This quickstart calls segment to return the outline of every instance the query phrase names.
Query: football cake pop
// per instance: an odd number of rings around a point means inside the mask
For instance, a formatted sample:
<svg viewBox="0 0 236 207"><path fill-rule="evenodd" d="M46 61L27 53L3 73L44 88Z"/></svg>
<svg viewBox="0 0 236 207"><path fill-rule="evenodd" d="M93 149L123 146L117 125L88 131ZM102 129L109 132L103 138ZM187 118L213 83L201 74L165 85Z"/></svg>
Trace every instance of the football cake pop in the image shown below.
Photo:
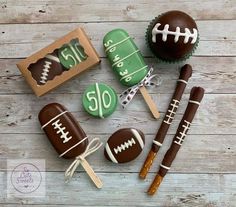
<svg viewBox="0 0 236 207"><path fill-rule="evenodd" d="M199 35L198 29L195 20L187 14L183 12L179 11L169 11L162 14L153 20L150 24L147 30L146 37L147 42L153 54L159 59L164 61L171 62L182 61L188 58L192 54L198 43Z"/></svg>

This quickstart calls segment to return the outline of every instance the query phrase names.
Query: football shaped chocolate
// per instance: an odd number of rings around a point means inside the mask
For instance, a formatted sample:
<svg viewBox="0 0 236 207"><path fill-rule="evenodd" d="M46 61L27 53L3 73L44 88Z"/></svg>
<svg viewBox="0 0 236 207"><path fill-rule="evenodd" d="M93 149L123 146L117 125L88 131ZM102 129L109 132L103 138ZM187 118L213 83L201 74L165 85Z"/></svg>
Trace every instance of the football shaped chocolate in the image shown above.
<svg viewBox="0 0 236 207"><path fill-rule="evenodd" d="M38 85L43 85L49 80L50 80L54 79L55 76L62 74L63 70L64 71L56 52L54 52L54 53L46 55L45 57L39 60L35 63L31 64L28 69L31 73L33 78L36 80Z"/></svg>
<svg viewBox="0 0 236 207"><path fill-rule="evenodd" d="M38 116L40 122L42 127L41 127L45 132L48 138L60 157L69 158L73 158L83 153L88 145L88 141L87 137L85 133L71 113L67 111L65 107L57 103L52 103L45 106L40 112Z"/></svg>
<svg viewBox="0 0 236 207"><path fill-rule="evenodd" d="M158 17L149 25L147 33L147 38L148 44L151 50L155 56L165 61L172 61L183 60L189 57L195 48L197 44L198 40L198 31L197 26L194 20L187 14L183 12L179 11L170 11L163 14Z"/></svg>
<svg viewBox="0 0 236 207"><path fill-rule="evenodd" d="M121 129L117 131L113 134L111 136L108 140L106 144L104 154L107 159L115 163L125 163L133 160L141 153L143 148L144 148L145 142L145 138L143 133L139 130L132 128L124 128L126 129Z"/></svg>

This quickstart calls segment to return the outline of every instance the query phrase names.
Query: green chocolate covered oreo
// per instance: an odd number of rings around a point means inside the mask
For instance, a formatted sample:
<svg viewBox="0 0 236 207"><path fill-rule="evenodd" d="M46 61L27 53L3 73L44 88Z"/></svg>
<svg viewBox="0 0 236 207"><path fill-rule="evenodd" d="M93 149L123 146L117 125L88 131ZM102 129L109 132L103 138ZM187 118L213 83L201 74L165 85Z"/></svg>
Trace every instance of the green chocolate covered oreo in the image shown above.
<svg viewBox="0 0 236 207"><path fill-rule="evenodd" d="M103 40L104 48L108 58L112 66L113 71L116 73L122 85L129 86L129 87L137 84L145 77L148 72L148 67L143 58L139 50L132 39L125 30L119 29L115 29L106 34Z"/></svg>
<svg viewBox="0 0 236 207"><path fill-rule="evenodd" d="M84 93L83 96L83 101L82 99L84 109L91 115L95 117L104 118L112 114L115 110L117 106L117 96L115 91L110 87L104 84L100 83L95 83L87 88Z"/></svg>
<svg viewBox="0 0 236 207"><path fill-rule="evenodd" d="M63 45L59 50L58 54L61 64L68 70L78 64L87 59L87 56L85 52L84 53L84 48L80 45L78 39L74 39L70 41L70 43Z"/></svg>

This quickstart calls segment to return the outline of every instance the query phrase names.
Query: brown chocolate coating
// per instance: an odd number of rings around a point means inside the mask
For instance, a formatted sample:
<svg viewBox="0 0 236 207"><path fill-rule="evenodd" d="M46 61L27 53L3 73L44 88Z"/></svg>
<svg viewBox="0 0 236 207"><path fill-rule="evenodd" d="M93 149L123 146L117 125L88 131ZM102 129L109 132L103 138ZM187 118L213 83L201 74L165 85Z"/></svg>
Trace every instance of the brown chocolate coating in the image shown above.
<svg viewBox="0 0 236 207"><path fill-rule="evenodd" d="M67 111L65 107L60 104L56 103L52 103L45 106L39 113L38 117L42 127L46 134L49 140L59 155L65 153L62 157L67 158L73 158L83 153L88 145L88 139L85 140L78 145L74 146L86 137L85 133L71 113ZM73 149L69 150L69 149L75 146ZM65 152L68 150L66 154Z"/></svg>
<svg viewBox="0 0 236 207"><path fill-rule="evenodd" d="M64 70L57 56L57 51L56 51L51 54L48 55L43 58L38 60L37 62L30 65L29 68L28 68L31 73L33 78L36 80L38 85L43 85L49 80L55 79L53 78L56 76L62 74ZM51 58L52 56L53 58L53 59Z"/></svg>
<svg viewBox="0 0 236 207"><path fill-rule="evenodd" d="M104 154L107 159L115 163L123 163L128 162L133 160L141 153L145 143L145 139L144 135L140 130L131 128L124 128L126 129L121 129L112 134L108 140L106 145L105 147ZM111 153L112 155L109 154Z"/></svg>
<svg viewBox="0 0 236 207"><path fill-rule="evenodd" d="M175 32L177 27L179 27L181 33L186 33L185 28L189 29L190 33L193 33L193 29L197 30L197 26L194 20L187 14L183 12L179 11L169 11L159 16L152 24L149 29L148 36L147 40L151 50L158 58L168 61L172 61L184 59L192 52L197 41L195 43L191 43L191 42L193 38L191 36L186 44L185 42L184 44L184 37L182 36L179 37L177 42L175 42L175 35L168 34L167 36L167 40L163 42L162 35L163 34L156 34L156 42L152 42L152 30L155 26L158 23L162 24L157 28L160 30L164 30L165 25L169 24L169 28L168 30L172 32Z"/></svg>
<svg viewBox="0 0 236 207"><path fill-rule="evenodd" d="M191 91L190 96L189 102L182 119L179 125L176 133L170 147L166 153L162 162L162 166L170 167L176 156L176 155L180 148L183 142L185 137L187 134L193 119L196 113L204 94L204 89L200 87L193 87ZM160 167L158 174L163 177L165 176L168 170L169 169L163 168L165 167ZM198 102L199 104L195 103Z"/></svg>
<svg viewBox="0 0 236 207"><path fill-rule="evenodd" d="M192 74L192 69L191 65L187 64L185 64L181 69L179 78L177 82L176 88L164 118L160 127L153 142L151 150L150 150L146 159L140 171L139 176L143 180L146 176L156 156L156 155L160 148L164 140L168 130L173 120L179 105L179 103L184 92L187 83Z"/></svg>
<svg viewBox="0 0 236 207"><path fill-rule="evenodd" d="M169 105L166 113L161 125L158 131L154 140L158 141L159 143L163 143L164 139L171 124L177 111L179 104L187 84L183 82L180 81L182 80L188 82L188 81L192 74L192 69L191 65L187 64L185 64L181 69L178 81L176 86L175 91L172 97L171 101ZM153 144L152 146L152 150L157 153L160 147L160 146Z"/></svg>

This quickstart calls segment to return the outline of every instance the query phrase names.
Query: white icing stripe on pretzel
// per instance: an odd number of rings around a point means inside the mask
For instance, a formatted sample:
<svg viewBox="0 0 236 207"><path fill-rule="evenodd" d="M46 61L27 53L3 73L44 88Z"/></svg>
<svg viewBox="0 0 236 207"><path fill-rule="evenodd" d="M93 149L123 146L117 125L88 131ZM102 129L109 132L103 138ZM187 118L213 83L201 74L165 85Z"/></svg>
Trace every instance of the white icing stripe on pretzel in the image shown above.
<svg viewBox="0 0 236 207"><path fill-rule="evenodd" d="M183 82L183 83L187 84L187 81L186 81L182 79L178 79L177 81L179 82Z"/></svg>
<svg viewBox="0 0 236 207"><path fill-rule="evenodd" d="M153 140L153 143L156 145L161 147L162 145L163 144L155 140Z"/></svg>
<svg viewBox="0 0 236 207"><path fill-rule="evenodd" d="M106 52L115 46L120 44L124 42L129 39L130 39L130 36L127 37L120 41L106 48L105 51Z"/></svg>
<svg viewBox="0 0 236 207"><path fill-rule="evenodd" d="M168 167L162 164L160 164L160 167L165 168L163 169L169 170L171 168L169 167Z"/></svg>
<svg viewBox="0 0 236 207"><path fill-rule="evenodd" d="M45 124L40 128L42 129L46 127L46 126L55 120L59 117L68 112L69 111L63 111L63 112L59 114L50 120Z"/></svg>
<svg viewBox="0 0 236 207"><path fill-rule="evenodd" d="M61 154L60 153L59 157L65 156L64 155L76 147L87 139L89 138L87 136L80 141L71 147Z"/></svg>
<svg viewBox="0 0 236 207"><path fill-rule="evenodd" d="M158 34L162 34L162 41L166 42L168 37L168 35L173 35L175 36L174 41L176 44L179 40L179 37L183 36L184 38L184 44L187 44L189 42L189 38L192 38L192 41L189 43L193 44L197 41L198 33L197 29L193 28L193 33L187 28L185 28L185 32L181 32L179 27L176 27L176 31L169 31L169 24L167 24L165 25L163 30L159 30L158 28L162 25L159 23L157 23L152 30L152 42L156 43L156 35Z"/></svg>
<svg viewBox="0 0 236 207"><path fill-rule="evenodd" d="M115 157L114 157L108 144L108 142L105 147L106 149L106 151L109 157L112 161L112 162L117 163L118 163L118 162Z"/></svg>
<svg viewBox="0 0 236 207"><path fill-rule="evenodd" d="M192 100L189 100L189 103L191 103L195 104L200 105L200 102Z"/></svg>

